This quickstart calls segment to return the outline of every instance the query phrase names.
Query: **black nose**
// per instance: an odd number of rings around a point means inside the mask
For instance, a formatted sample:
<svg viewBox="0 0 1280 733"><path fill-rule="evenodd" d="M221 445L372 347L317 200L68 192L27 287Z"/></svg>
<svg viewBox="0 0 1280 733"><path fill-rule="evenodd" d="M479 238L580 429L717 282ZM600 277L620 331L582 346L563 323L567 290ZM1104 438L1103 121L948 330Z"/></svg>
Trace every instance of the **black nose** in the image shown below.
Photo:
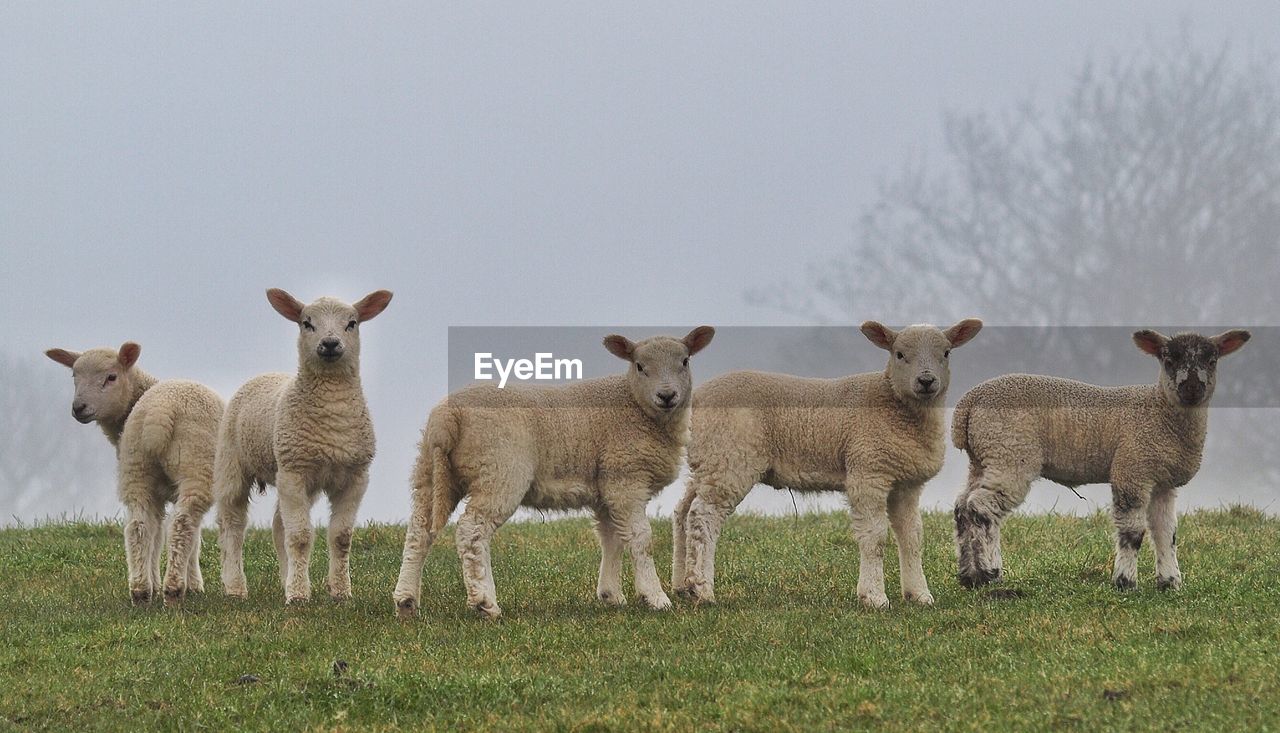
<svg viewBox="0 0 1280 733"><path fill-rule="evenodd" d="M337 338L324 338L320 343L321 348L325 351L331 352L336 350L340 347L341 343Z"/></svg>
<svg viewBox="0 0 1280 733"><path fill-rule="evenodd" d="M677 395L676 391L667 390L658 392L656 395L664 405L670 406L674 401Z"/></svg>
<svg viewBox="0 0 1280 733"><path fill-rule="evenodd" d="M86 409L86 405L82 403L73 404L73 415L77 417L81 417Z"/></svg>
<svg viewBox="0 0 1280 733"><path fill-rule="evenodd" d="M922 375L917 377L917 381L921 388L926 389L926 390L932 388L936 381L936 377L929 375Z"/></svg>

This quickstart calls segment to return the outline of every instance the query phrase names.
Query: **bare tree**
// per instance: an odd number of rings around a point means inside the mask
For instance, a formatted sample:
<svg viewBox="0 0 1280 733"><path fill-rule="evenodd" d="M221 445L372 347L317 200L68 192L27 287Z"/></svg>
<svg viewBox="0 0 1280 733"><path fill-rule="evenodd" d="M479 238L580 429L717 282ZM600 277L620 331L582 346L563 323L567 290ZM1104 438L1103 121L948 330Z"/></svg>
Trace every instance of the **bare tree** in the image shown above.
<svg viewBox="0 0 1280 733"><path fill-rule="evenodd" d="M978 313L992 323L1027 325L1213 325L1266 323L1277 311L1276 276L1280 267L1280 77L1270 59L1242 58L1228 46L1206 51L1186 32L1171 42L1149 41L1134 53L1082 65L1068 92L1048 110L1027 98L1002 114L964 113L945 115L945 158L935 169L915 164L882 185L879 197L858 220L851 247L810 267L804 286L750 290L747 299L824 323L857 321L871 313L939 323ZM1228 418L1242 438L1236 448L1256 462L1277 423L1274 409ZM1068 348L1075 360L1103 360L1116 355L1106 350ZM1276 459L1263 459L1272 481L1280 474Z"/></svg>
<svg viewBox="0 0 1280 733"><path fill-rule="evenodd" d="M0 357L0 368L6 377L0 381L0 484L0 522L16 518L25 520L68 515L110 513L115 505L115 454L96 426L81 426L73 420L69 410L72 384L66 369L39 358Z"/></svg>

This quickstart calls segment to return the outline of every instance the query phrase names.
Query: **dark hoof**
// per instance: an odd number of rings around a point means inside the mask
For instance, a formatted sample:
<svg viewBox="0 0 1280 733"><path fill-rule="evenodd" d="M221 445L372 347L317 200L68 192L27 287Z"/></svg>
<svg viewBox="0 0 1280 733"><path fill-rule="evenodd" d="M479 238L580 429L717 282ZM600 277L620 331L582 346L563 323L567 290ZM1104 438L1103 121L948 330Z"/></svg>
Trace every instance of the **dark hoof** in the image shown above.
<svg viewBox="0 0 1280 733"><path fill-rule="evenodd" d="M1166 578L1162 577L1157 579L1156 584L1157 589L1161 591L1176 590L1181 587L1182 582L1180 577L1170 577Z"/></svg>
<svg viewBox="0 0 1280 733"><path fill-rule="evenodd" d="M680 598L686 600L693 600L693 595L689 588L685 587L683 588L678 588L674 589L674 593Z"/></svg>
<svg viewBox="0 0 1280 733"><path fill-rule="evenodd" d="M396 610L398 618L405 619L412 619L417 613L418 609L418 605L415 599L411 598L407 598L400 601L396 604Z"/></svg>
<svg viewBox="0 0 1280 733"><path fill-rule="evenodd" d="M1120 576L1115 578L1113 582L1116 589L1123 591L1135 590L1137 585L1134 578L1126 576Z"/></svg>
<svg viewBox="0 0 1280 733"><path fill-rule="evenodd" d="M963 587L970 589L978 588L1002 580L1002 570L998 569L977 570L967 573L961 573L958 577L960 582Z"/></svg>
<svg viewBox="0 0 1280 733"><path fill-rule="evenodd" d="M131 600L134 605L145 605L149 603L151 599L151 592L147 590L133 590L131 593Z"/></svg>

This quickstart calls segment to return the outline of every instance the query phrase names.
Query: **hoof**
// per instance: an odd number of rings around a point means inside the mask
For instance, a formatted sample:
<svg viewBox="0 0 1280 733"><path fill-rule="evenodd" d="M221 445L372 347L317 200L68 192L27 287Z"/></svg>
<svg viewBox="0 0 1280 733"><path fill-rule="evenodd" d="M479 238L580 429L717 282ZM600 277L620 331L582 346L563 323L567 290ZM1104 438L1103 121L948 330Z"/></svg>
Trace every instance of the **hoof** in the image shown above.
<svg viewBox="0 0 1280 733"><path fill-rule="evenodd" d="M871 609L880 610L888 609L890 604L888 599L884 594L874 595L870 594L864 595L860 594L859 599L863 605Z"/></svg>
<svg viewBox="0 0 1280 733"><path fill-rule="evenodd" d="M1157 578L1156 585L1157 589L1162 591L1171 590L1177 590L1181 588L1182 580L1180 576L1173 576L1171 577L1161 577Z"/></svg>
<svg viewBox="0 0 1280 733"><path fill-rule="evenodd" d="M473 605L472 608L482 619L489 620L497 620L502 614L500 607L487 601L485 601Z"/></svg>
<svg viewBox="0 0 1280 733"><path fill-rule="evenodd" d="M171 608L180 607L185 594L183 589L179 588L164 588L164 606Z"/></svg>
<svg viewBox="0 0 1280 733"><path fill-rule="evenodd" d="M228 597L240 599L247 599L249 595L246 586L224 586L224 594Z"/></svg>
<svg viewBox="0 0 1280 733"><path fill-rule="evenodd" d="M1133 577L1125 576L1117 576L1113 579L1113 583L1116 589L1123 591L1127 591L1136 589L1136 581Z"/></svg>
<svg viewBox="0 0 1280 733"><path fill-rule="evenodd" d="M993 569L977 569L973 571L959 574L958 577L959 581L963 587L970 589L978 588L993 583L998 582L1002 580L1002 570L998 568Z"/></svg>
<svg viewBox="0 0 1280 733"><path fill-rule="evenodd" d="M904 594L904 600L921 605L930 606L934 605L935 600L932 594L928 591L924 591L923 593L916 593Z"/></svg>
<svg viewBox="0 0 1280 733"><path fill-rule="evenodd" d="M672 601L664 594L659 594L653 597L648 597L642 598L644 605L651 610L662 611L671 609L673 606Z"/></svg>
<svg viewBox="0 0 1280 733"><path fill-rule="evenodd" d="M673 591L676 595L678 597L685 600L692 600L694 596L690 589L687 587L678 587L673 589Z"/></svg>
<svg viewBox="0 0 1280 733"><path fill-rule="evenodd" d="M602 591L597 594L598 599L605 604L612 607L622 607L626 605L627 601L624 595L618 592L608 591Z"/></svg>
<svg viewBox="0 0 1280 733"><path fill-rule="evenodd" d="M286 597L286 605L293 606L298 606L306 604L310 600L309 596L297 595Z"/></svg>
<svg viewBox="0 0 1280 733"><path fill-rule="evenodd" d="M417 614L418 610L418 604L415 598L406 598L396 602L396 612L398 619L407 620L414 618Z"/></svg>
<svg viewBox="0 0 1280 733"><path fill-rule="evenodd" d="M133 605L145 605L150 602L152 594L150 590L131 590L131 601Z"/></svg>

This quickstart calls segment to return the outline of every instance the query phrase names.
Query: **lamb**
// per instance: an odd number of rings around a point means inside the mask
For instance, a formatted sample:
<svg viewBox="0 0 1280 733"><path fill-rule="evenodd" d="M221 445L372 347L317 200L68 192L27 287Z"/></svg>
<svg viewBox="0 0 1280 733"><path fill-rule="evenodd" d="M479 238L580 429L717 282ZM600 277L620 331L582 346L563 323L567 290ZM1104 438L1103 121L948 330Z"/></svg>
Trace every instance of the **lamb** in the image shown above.
<svg viewBox="0 0 1280 733"><path fill-rule="evenodd" d="M1155 543L1157 588L1178 589L1183 581L1176 557L1176 491L1197 474L1207 429L1207 407L1215 388L1217 359L1238 350L1251 336L1247 330L1230 330L1211 338L1188 332L1170 338L1149 329L1132 334L1138 349L1160 360L1161 368L1155 385L1103 387L1055 377L1018 374L1002 376L977 385L958 402L953 421L952 436L956 447L969 453L968 483L956 501L954 514L960 582L971 589L1001 579L1003 566L1000 544L1000 527L1005 517L1024 501L1032 481L1040 477L1071 487L1091 483L1112 483L1112 511L1117 534L1113 582L1118 589L1136 588L1137 554L1149 525Z"/></svg>
<svg viewBox="0 0 1280 733"><path fill-rule="evenodd" d="M453 393L430 412L412 478L413 504L394 601L401 618L412 617L418 609L423 565L427 552L463 496L471 497L457 524L456 543L469 605L487 619L500 616L489 551L492 535L522 505L543 509L591 508L602 552L596 596L610 606L626 603L621 586L621 554L625 545L633 555L636 593L649 609L669 609L672 603L661 587L651 553L651 531L645 509L650 499L676 478L689 436L690 358L707 346L715 335L712 327L700 326L681 339L658 336L635 343L620 335L608 335L603 342L609 352L631 364L626 374L553 387L506 387L479 384Z"/></svg>
<svg viewBox="0 0 1280 733"><path fill-rule="evenodd" d="M278 500L273 519L273 536L287 603L299 603L311 598L309 564L313 538L309 512L318 494L324 492L330 501L328 592L337 601L351 596L349 557L356 512L368 485L368 470L375 451L375 438L359 375L360 325L379 315L388 306L393 293L379 289L352 305L327 296L305 305L281 289L267 290L268 301L280 315L299 325L297 374L271 373L252 378L236 392L229 404L218 437L214 475L224 591L231 596L248 597L243 565L243 546L251 487L256 483L261 491L270 483L278 488Z"/></svg>
<svg viewBox="0 0 1280 733"><path fill-rule="evenodd" d="M950 380L949 351L970 341L983 326L979 319L964 319L945 331L926 324L896 331L870 320L860 330L873 344L890 352L886 370L834 379L815 379L747 371L727 373L704 384L694 393L693 438L689 451L690 478L674 516L673 584L679 594L704 603L714 602L715 551L723 523L756 483L802 491L843 491L849 498L854 535L860 546L858 597L874 609L888 607L883 574L883 551L890 523L898 542L903 597L925 605L934 602L921 567L922 524L917 503L924 483L941 469L944 451L943 401Z"/></svg>
<svg viewBox="0 0 1280 733"><path fill-rule="evenodd" d="M157 379L136 366L142 348L135 342L125 342L119 349L97 348L80 353L57 348L46 350L47 357L73 370L75 388L71 414L82 424L96 421L118 455L118 492L126 510L124 536L130 593L133 604L146 604L163 589L165 606L177 606L188 592L204 592L199 560L201 543L200 524L212 500L212 481L215 441L224 403L214 391L194 381ZM166 503L174 503L166 570L162 587L158 559L162 551Z"/></svg>

